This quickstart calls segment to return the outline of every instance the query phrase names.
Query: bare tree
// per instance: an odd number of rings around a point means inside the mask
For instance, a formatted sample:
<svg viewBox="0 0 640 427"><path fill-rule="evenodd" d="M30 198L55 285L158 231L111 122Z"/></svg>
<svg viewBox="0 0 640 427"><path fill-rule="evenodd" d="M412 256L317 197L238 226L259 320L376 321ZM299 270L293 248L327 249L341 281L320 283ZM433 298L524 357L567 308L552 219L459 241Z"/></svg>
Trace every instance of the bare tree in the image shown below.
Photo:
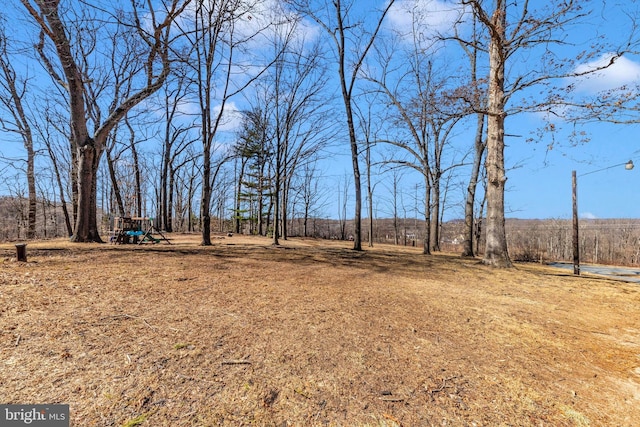
<svg viewBox="0 0 640 427"><path fill-rule="evenodd" d="M216 0L211 2L197 2L191 24L183 29L189 40L191 50L185 59L194 73L193 82L198 99L202 146L202 195L200 204L202 228L202 245L211 245L211 218L210 214L213 183L216 176L212 171L212 156L216 148L216 137L228 118L227 111L229 100L249 87L270 65L270 60L262 61L251 55L247 45L266 29L274 24L268 20L265 21L260 0ZM218 162L218 171L222 163L231 157L223 151Z"/></svg>
<svg viewBox="0 0 640 427"><path fill-rule="evenodd" d="M439 250L439 238L440 196L441 178L446 169L443 165L444 148L450 143L450 136L459 122L469 114L469 110L464 106L457 94L459 84L449 76L434 71L434 61L438 58L430 52L429 47L422 46L422 40L415 36L414 41L401 63L406 66L393 65L399 63L396 54L399 50L392 45L377 49L377 61L380 65L378 77L369 72L366 79L373 83L385 98L395 113L390 115L398 124L399 134L379 140L400 149L400 154L385 161L391 165L411 168L421 175L425 183L424 205L424 237L423 254L430 254L432 250Z"/></svg>
<svg viewBox="0 0 640 427"><path fill-rule="evenodd" d="M46 152L50 161L54 179L58 191L58 195L63 213L67 236L72 236L73 232L72 215L69 211L67 200L69 200L69 182L72 175L72 164L69 147L69 131L67 117L61 117L50 103L46 99L43 105L39 106L38 115L44 120L34 121L34 129L40 139L46 148Z"/></svg>
<svg viewBox="0 0 640 427"><path fill-rule="evenodd" d="M7 47L7 34L3 25L0 29L0 107L8 113L11 118L0 117L0 124L3 130L14 133L21 139L27 155L26 162L27 194L28 200L27 239L33 239L36 235L36 225L37 203L35 168L35 156L34 139L30 118L24 104L27 89L29 85L27 80L17 74L12 64L12 60Z"/></svg>
<svg viewBox="0 0 640 427"><path fill-rule="evenodd" d="M476 118L476 129L474 138L473 161L465 198L465 207L462 257L474 257L475 253L473 244L474 238L474 211L478 181L482 164L482 160L486 149L486 142L484 137L485 121L485 113L486 109L483 104L486 98L484 95L486 92L481 86L482 79L478 78L478 57L481 47L477 38L476 21L474 20L473 25L472 40L472 44L460 43L469 59L470 83L470 92L468 95L468 101L475 112Z"/></svg>
<svg viewBox="0 0 640 427"><path fill-rule="evenodd" d="M563 90L561 82L585 75L592 75L610 66L627 51L635 36L636 26L631 25L629 38L619 46L605 46L602 40L594 37L587 41L588 50L578 56L564 57L554 52L554 48L570 44L571 35L580 31L569 31L570 27L591 22L596 13L603 14L605 10L593 11L590 4L576 0L555 0L544 3L522 2L467 0L461 0L462 4L468 6L483 29L488 43L489 70L487 112L487 151L485 164L487 173L487 195L486 246L483 263L497 267L508 267L512 265L508 252L505 225L504 195L506 179L504 156L505 144L505 120L507 116L523 111L552 111L556 105L571 105L570 90ZM515 94L536 87L542 95L509 107L509 102ZM539 65L506 74L507 67L519 60L518 54L528 54L527 62L538 61ZM609 55L609 60L584 69L577 67L579 60L585 61L607 52L615 52ZM534 49L539 49L540 55L534 59Z"/></svg>
<svg viewBox="0 0 640 427"><path fill-rule="evenodd" d="M400 245L400 229L398 209L399 205L399 198L401 198L401 194L399 188L402 177L402 175L397 169L393 169L392 174L393 179L391 192L393 199L392 203L393 209L393 219L394 241L395 245Z"/></svg>
<svg viewBox="0 0 640 427"><path fill-rule="evenodd" d="M186 66L180 64L173 80L169 79L159 94L162 100L162 115L164 120L161 126L162 147L159 184L159 209L160 227L169 232L173 232L173 199L175 187L175 174L178 167L179 160L195 140L191 135L191 131L195 126L188 120L184 120L181 107L188 99L188 87L186 74ZM187 155L187 159L191 158L191 155Z"/></svg>
<svg viewBox="0 0 640 427"><path fill-rule="evenodd" d="M188 28L192 51L190 56L186 59L195 73L195 84L197 88L199 107L202 145L202 194L200 208L200 218L202 226L202 245L211 245L210 210L212 189L211 174L211 159L215 136L222 121L226 103L230 96L231 71L233 64L231 60L233 55L235 22L247 10L241 9L236 15L235 11L240 6L239 2L234 0L209 2L197 2L194 13L193 29ZM214 108L217 72L219 68L223 70L221 104L216 115ZM227 54L223 53L226 48L230 49Z"/></svg>
<svg viewBox="0 0 640 427"><path fill-rule="evenodd" d="M127 216L127 214L120 187L120 181L117 176L116 164L123 153L122 151L115 153L116 145L118 138L117 125L113 132L107 139L105 146L105 155L109 176L110 178L112 191L111 192L116 201L117 213L120 216Z"/></svg>
<svg viewBox="0 0 640 427"><path fill-rule="evenodd" d="M89 61L96 57L84 55L83 49L95 54L94 45L88 46L82 43L96 43L97 35L88 38L86 32L78 32L71 17L61 6L59 1L20 0L23 5L40 30L41 42L38 48L45 66L54 80L64 88L68 97L72 142L77 155L78 191L78 206L72 241L81 242L101 241L97 221L97 204L96 183L98 166L109 133L125 116L129 111L160 88L169 74L171 65L170 46L172 41L171 28L174 21L185 9L190 0L172 0L163 3L164 11L157 11L158 4L149 0L145 3L147 8L142 12L142 2L131 1L131 12L105 18L112 20L106 27L113 29L112 34L129 29L127 36L139 42L139 49L135 54L137 61L130 62L121 75L124 80L139 80L140 84L125 97L114 88L112 100L105 118L93 123L94 131L89 130L90 120L100 118L93 109L91 98L98 95L104 82L88 78L91 73ZM46 53L44 47L46 39L53 44L58 67ZM93 19L90 26L96 29L97 20ZM122 59L113 54L109 60ZM117 46L111 46L115 53Z"/></svg>
<svg viewBox="0 0 640 427"><path fill-rule="evenodd" d="M131 153L131 162L133 167L134 183L135 212L136 216L141 217L143 216L143 200L146 198L143 190L142 166L140 157L138 151L137 145L140 141L137 137L129 116L128 114L123 120L124 124L127 128L129 137L127 147Z"/></svg>
<svg viewBox="0 0 640 427"><path fill-rule="evenodd" d="M350 1L333 0L322 5L315 9L311 5L309 0L285 0L295 6L297 10L309 17L324 29L332 44L337 58L339 82L344 106L350 146L353 170L355 199L354 236L354 250L362 250L361 236L362 208L361 173L360 174L358 139L356 133L353 109L354 91L358 76L366 58L377 37L384 20L395 0L389 0L374 22L369 33L362 22L358 22L354 12L354 3Z"/></svg>
<svg viewBox="0 0 640 427"><path fill-rule="evenodd" d="M288 208L290 204L290 190L298 168L318 153L331 137L332 121L325 89L327 84L326 70L321 61L320 46L317 42L307 47L304 38L295 38L299 32L296 25L293 21L285 32L278 34L274 43L276 53L281 53L265 79L269 85L268 96L271 101L265 100L269 113L269 119L273 130L274 170L273 192L274 198L274 221L273 244L278 245L280 237L287 239Z"/></svg>
<svg viewBox="0 0 640 427"><path fill-rule="evenodd" d="M504 126L506 97L505 88L505 67L508 56L507 33L506 28L507 2L503 0L496 0L494 12L486 13L480 2L474 1L470 2L480 22L487 27L490 36L489 49L489 59L490 63L487 114L488 118L487 129L487 156L486 160L487 176L487 202L486 247L483 262L498 267L511 267L511 261L508 254L505 226L504 205L504 194L506 179L504 160Z"/></svg>
<svg viewBox="0 0 640 427"><path fill-rule="evenodd" d="M368 243L369 247L373 247L374 241L373 201L374 190L376 185L373 181L373 175L372 168L374 164L372 154L373 148L377 140L384 119L375 113L376 107L381 101L375 92L370 96L365 95L364 107L360 107L362 103L356 104L354 109L357 116L360 129L361 129L364 141L364 155L366 179L366 184L367 202L369 222L368 223Z"/></svg>
<svg viewBox="0 0 640 427"><path fill-rule="evenodd" d="M347 236L346 232L347 214L347 208L349 197L349 190L350 184L348 175L345 174L344 178L339 180L337 190L338 206L339 228L340 233L339 238L342 240L346 240Z"/></svg>
<svg viewBox="0 0 640 427"><path fill-rule="evenodd" d="M315 161L303 163L303 173L301 177L300 196L303 206L303 236L306 237L310 236L309 229L309 221L312 216L317 216L317 210L321 207L320 204L321 199L324 195L320 188L316 163Z"/></svg>

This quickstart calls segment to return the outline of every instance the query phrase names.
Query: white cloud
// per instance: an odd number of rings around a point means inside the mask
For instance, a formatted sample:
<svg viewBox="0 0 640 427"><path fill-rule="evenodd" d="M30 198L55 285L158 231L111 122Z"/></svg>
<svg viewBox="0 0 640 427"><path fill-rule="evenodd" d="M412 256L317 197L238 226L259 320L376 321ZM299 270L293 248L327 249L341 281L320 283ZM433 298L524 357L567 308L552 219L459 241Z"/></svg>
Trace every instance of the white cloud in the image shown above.
<svg viewBox="0 0 640 427"><path fill-rule="evenodd" d="M276 28L289 28L292 17L288 15L282 8L279 2L272 0L261 0L263 1L247 3L245 10L236 24L235 29L241 37L251 39L255 42L259 43L258 39L253 38L254 35L262 32L266 29L267 34L271 33Z"/></svg>
<svg viewBox="0 0 640 427"><path fill-rule="evenodd" d="M250 38L254 48L260 48L270 43L270 41L277 40L281 41L287 39L294 44L299 43L303 44L314 40L318 38L321 32L320 27L311 21L303 19L294 12L283 7L281 0L263 0L253 4L251 11L244 14L239 26L240 33L246 37ZM261 32L263 37L255 38L251 36Z"/></svg>
<svg viewBox="0 0 640 427"><path fill-rule="evenodd" d="M225 105L224 110L218 130L220 132L230 132L239 129L242 123L242 112L238 107L235 102L228 101ZM213 107L213 113L215 118L220 112L222 107L220 104Z"/></svg>
<svg viewBox="0 0 640 427"><path fill-rule="evenodd" d="M463 13L461 6L455 2L436 0L401 0L395 2L389 12L388 16L390 27L404 35L410 35L416 30L422 37L427 38L439 33L446 33L452 29L455 23L459 21Z"/></svg>
<svg viewBox="0 0 640 427"><path fill-rule="evenodd" d="M634 85L640 83L640 64L624 56L615 59L613 63L606 68L599 71L595 71L591 74L577 78L574 83L577 90L582 92L593 93L615 89L627 85ZM577 73L584 73L607 66L611 62L614 55L610 53L606 53L596 60L577 66L574 71Z"/></svg>
<svg viewBox="0 0 640 427"><path fill-rule="evenodd" d="M269 40L279 34L286 34L290 31L294 31L295 38L308 40L318 34L317 29L305 23L297 23L299 17L293 12L284 8L280 0L245 0L240 2L233 12L236 19L233 25L236 40L246 39L251 49L260 49L265 47L269 44ZM214 0L204 0L205 3L192 2L188 9L180 18L181 28L192 28L196 17L196 8L200 5L207 9L214 9L218 7Z"/></svg>
<svg viewBox="0 0 640 427"><path fill-rule="evenodd" d="M227 101L225 105L223 114L219 125L218 132L232 132L238 129L242 123L242 112L235 102L231 101ZM200 105L198 101L194 99L183 99L178 103L177 119L182 120L186 123L201 123ZM212 107L212 119L214 120L220 113L222 106L220 103ZM150 104L153 104L155 108L153 109L160 118L164 111L157 109L159 100L150 100Z"/></svg>

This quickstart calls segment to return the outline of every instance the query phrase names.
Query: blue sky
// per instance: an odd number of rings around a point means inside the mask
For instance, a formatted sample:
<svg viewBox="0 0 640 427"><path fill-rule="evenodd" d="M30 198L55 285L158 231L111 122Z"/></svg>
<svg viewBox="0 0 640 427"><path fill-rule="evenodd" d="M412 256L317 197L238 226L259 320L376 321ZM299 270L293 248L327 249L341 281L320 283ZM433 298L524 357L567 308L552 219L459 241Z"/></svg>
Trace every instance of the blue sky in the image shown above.
<svg viewBox="0 0 640 427"><path fill-rule="evenodd" d="M507 167L512 169L508 173L507 190L505 194L507 216L521 218L570 218L572 213L572 196L571 173L574 169L577 173L578 191L578 210L581 218L640 218L640 125L618 125L600 124L586 127L591 136L591 141L575 147L559 148L548 151L544 143L537 144L508 139L507 158ZM626 170L622 164L632 159L637 166L632 170Z"/></svg>
<svg viewBox="0 0 640 427"><path fill-rule="evenodd" d="M543 123L540 116L533 113L506 117L506 135L520 135L506 138L507 147L505 151L508 180L505 201L506 217L523 218L570 218L572 213L571 194L571 171L576 169L578 176L578 207L580 218L640 218L640 124L616 125L605 123L596 123L576 125L575 131L586 133L590 141L573 146L569 140L568 133L573 130L573 124L557 122L559 128L564 129L537 142L526 141ZM629 17L625 15L626 11L615 1L601 4L605 9L595 12L602 21L588 21L579 28L573 28L572 40L575 44L563 48L567 56L572 57L585 48L586 38L598 34L607 42L615 44L628 36ZM635 85L640 84L640 57L629 55L618 59L614 65L605 71L588 79L570 81L576 85L578 93L586 94L593 93L624 84ZM452 15L447 2L425 0L420 2L425 11L436 10L430 25L436 28L442 28L441 20L449 19ZM583 69L609 59L605 54L589 61L576 64L576 70ZM396 28L406 19L396 9L389 18ZM447 219L462 217L461 205L450 207ZM638 165L633 171L625 170L624 166L608 167L624 163L631 159ZM627 11L639 8L635 1L619 3L626 7ZM539 7L543 2L532 1L529 7ZM519 64L515 62L514 66L532 67L530 63ZM553 137L553 149L548 149ZM403 2L409 4L414 0Z"/></svg>
<svg viewBox="0 0 640 427"><path fill-rule="evenodd" d="M507 190L505 195L507 216L519 218L571 218L571 170L578 172L578 199L580 216L584 218L639 218L640 213L640 125L613 125L604 123L583 125L578 129L589 134L590 142L571 147L566 132L560 131L554 136L556 143L551 151L547 149L550 140L542 140L534 143L526 141L543 123L540 116L529 114L507 117L505 133L522 136L507 138L506 163L508 170ZM328 192L324 216L337 217L339 208L337 204L340 182L352 175L348 142L344 141L331 148L331 159L323 165L324 185ZM640 57L630 56L622 59L602 76L580 83L582 92L598 91L614 84L627 83L640 84ZM617 6L618 0L606 2L607 20L590 29L597 32L613 42L626 37L625 26L620 24L628 21L621 8ZM447 23L454 14L451 7L452 2L425 0L418 0L425 12L429 28L442 30L451 26ZM391 211L389 204L391 183L389 176L377 179L376 195L379 199L377 216L388 216ZM407 174L402 179L404 203L408 209L415 206L415 184L421 184L421 178ZM450 190L449 200L452 204L445 215L445 219L462 218L463 187ZM242 97L238 97L227 104L230 120L225 129L233 133L238 120L233 118L233 112L241 108ZM398 7L390 13L387 27L400 28L408 22ZM308 21L305 30L307 37L323 37L322 31ZM629 172L622 166L606 169L610 166L624 163L632 159L638 166ZM471 127L460 129L456 137L463 141L473 131ZM5 144L0 150L4 153L12 152L18 144ZM374 3L382 5L385 1L370 2L356 0L357 4L369 7ZM637 8L635 0L619 2ZM460 174L461 183L467 181L465 172ZM543 4L540 0L531 0L532 6ZM409 4L409 0L398 1L398 6ZM349 205L347 215L353 215L353 207ZM578 31L574 35L579 40L582 33ZM335 108L343 108L339 100ZM594 174L588 172L605 169ZM573 54L567 47L566 54ZM576 46L576 54L580 47Z"/></svg>

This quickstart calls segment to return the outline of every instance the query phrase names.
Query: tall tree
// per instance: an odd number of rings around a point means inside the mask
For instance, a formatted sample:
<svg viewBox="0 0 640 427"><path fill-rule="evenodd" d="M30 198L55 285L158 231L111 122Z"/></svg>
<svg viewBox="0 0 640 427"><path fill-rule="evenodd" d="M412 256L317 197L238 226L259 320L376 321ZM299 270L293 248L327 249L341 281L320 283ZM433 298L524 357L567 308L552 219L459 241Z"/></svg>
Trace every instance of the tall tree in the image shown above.
<svg viewBox="0 0 640 427"><path fill-rule="evenodd" d="M112 97L105 119L92 123L97 117L92 110L91 96L101 93L97 85L105 83L88 78L96 71L88 61L96 60L93 67L100 67L95 56L87 56L83 50L98 54L91 46L83 46L84 42L94 43L98 40L96 34L89 38L73 20L82 12L70 13L70 9L62 6L60 0L20 0L23 5L40 30L41 42L39 48L44 64L54 80L64 87L68 100L72 144L77 156L78 205L72 242L101 242L97 220L97 202L96 185L98 165L109 133L125 116L129 111L160 88L171 71L171 28L175 20L184 10L191 0L168 0L161 3L163 9L159 10L159 3L149 0L143 2L131 0L131 9L112 16L104 16L105 28L114 34L128 30L127 37L119 39L124 42L128 38L137 41L138 50L135 54L136 61L130 61L122 71L122 78L129 81L134 80L138 83L126 98L116 88L111 93ZM57 66L44 50L45 39L53 44ZM111 46L113 54L108 59L118 61L122 59L116 54L118 46ZM96 31L99 27L95 18L88 24ZM91 9L91 13L98 13L98 9Z"/></svg>
<svg viewBox="0 0 640 427"><path fill-rule="evenodd" d="M472 26L471 43L459 43L469 59L470 82L469 89L466 93L461 93L463 99L466 99L476 116L476 128L474 137L473 158L465 199L465 206L462 257L474 257L474 229L476 192L486 146L484 133L485 125L485 111L486 91L481 84L485 80L478 77L478 57L482 49L477 30L477 22L474 18Z"/></svg>
<svg viewBox="0 0 640 427"><path fill-rule="evenodd" d="M192 54L186 59L188 64L192 66L195 76L199 106L202 147L202 177L200 213L200 217L202 228L202 245L211 245L211 225L210 209L212 189L211 174L211 158L214 145L214 140L221 122L229 95L233 54L235 21L240 17L233 12L239 7L239 0L221 0L209 2L197 1L195 9L193 28L188 29L191 40ZM225 76L222 80L222 93L217 114L214 109L217 79L219 76L215 73L220 69ZM228 53L224 54L225 48L229 49ZM243 8L241 13L246 12Z"/></svg>
<svg viewBox="0 0 640 427"><path fill-rule="evenodd" d="M326 92L327 79L321 59L319 42L308 45L304 39L295 37L298 33L297 27L293 22L284 33L280 33L274 43L276 52L282 52L265 79L269 87L268 96L270 100L264 100L270 110L269 117L273 130L274 170L274 223L273 244L278 245L280 237L288 239L287 225L290 190L298 167L317 155L319 151L332 136L332 116L328 110L329 98Z"/></svg>
<svg viewBox="0 0 640 427"><path fill-rule="evenodd" d="M487 200L486 243L483 263L497 267L508 267L512 265L508 252L505 228L505 185L507 178L505 170L505 121L508 116L523 111L549 111L555 104L570 105L573 101L568 97L561 100L557 93L568 94L559 88L569 79L596 73L610 66L629 49L630 43L635 37L632 33L620 46L604 45L605 40L594 36L589 38L586 51L576 56L562 57L559 48L572 43L571 37L575 34L582 34L577 26L588 23L597 14L606 14L601 2L580 0L553 0L543 3L529 1L511 2L504 0L461 0L461 4L468 6L483 29L487 40L489 71L487 102L487 150L485 164L487 176L486 196ZM610 52L609 60L583 70L577 66L579 62ZM529 98L523 96L519 104L509 105L515 94L537 88L538 96ZM538 67L516 66L521 59L523 64L537 62ZM631 33L637 31L634 24ZM595 7L602 8L594 12ZM522 55L528 55L524 61Z"/></svg>
<svg viewBox="0 0 640 427"><path fill-rule="evenodd" d="M507 0L496 0L493 12L489 16L480 6L479 2L473 2L473 6L478 15L479 20L489 28L489 69L487 119L487 156L486 160L487 180L487 200L486 247L483 262L498 267L508 267L512 265L508 254L505 225L504 196L506 179L504 153L504 130L506 112L505 75L506 60L509 54L508 50L506 26Z"/></svg>
<svg viewBox="0 0 640 427"><path fill-rule="evenodd" d="M362 216L362 198L358 140L356 132L353 108L354 98L354 90L360 71L364 64L365 59L374 44L386 16L396 0L389 0L374 20L368 19L360 21L355 15L354 1L332 0L320 1L318 6L314 7L312 0L285 0L295 6L298 11L309 17L324 29L330 40L337 59L337 70L344 108L350 146L353 171L355 200L354 229L354 250L362 250L362 238L361 234ZM364 26L364 22L373 22L372 26L368 28Z"/></svg>
<svg viewBox="0 0 640 427"><path fill-rule="evenodd" d="M369 221L368 224L368 246L373 248L374 242L373 199L375 184L372 182L373 178L372 165L373 167L372 149L377 140L377 135L385 119L376 114L377 106L380 102L379 97L374 92L373 96L367 96L363 106L360 104L356 105L355 112L358 118L358 122L364 139L364 155L366 179L367 204Z"/></svg>
<svg viewBox="0 0 640 427"><path fill-rule="evenodd" d="M159 186L159 209L160 227L168 232L173 232L173 203L175 175L179 158L194 142L190 131L195 127L188 121L184 120L181 108L187 100L188 90L187 79L185 75L185 65L180 65L178 71L174 73L175 79L168 80L160 94L162 101L162 115L164 119L161 126L162 147Z"/></svg>
<svg viewBox="0 0 640 427"><path fill-rule="evenodd" d="M193 21L183 28L188 37L192 48L185 61L193 72L193 85L196 89L202 145L202 191L200 209L202 228L202 245L211 245L211 206L213 190L213 181L216 176L212 169L216 138L225 123L229 101L248 87L269 67L269 61L261 61L248 47L265 29L274 24L264 17L263 0L213 0L207 2L198 0L194 12ZM220 170L220 162L230 158L226 153L221 153L217 170Z"/></svg>
<svg viewBox="0 0 640 427"><path fill-rule="evenodd" d="M249 219L256 221L256 231L259 236L264 234L265 201L273 192L271 185L272 180L271 172L274 154L272 130L268 121L266 110L259 105L250 110L243 113L243 123L234 147L235 155L238 159L240 164L237 199L236 222L236 232L240 233L240 222L244 217L243 212L240 208L243 200L249 201L251 206L255 202L255 209L246 211L250 212Z"/></svg>
<svg viewBox="0 0 640 427"><path fill-rule="evenodd" d="M2 129L19 135L27 154L26 167L28 207L27 230L27 238L32 240L36 235L36 225L37 203L35 167L35 158L34 137L27 109L25 107L25 96L29 85L27 80L22 78L14 69L11 57L7 47L7 35L3 24L0 30L0 107L9 113L10 119L0 117L0 125Z"/></svg>
<svg viewBox="0 0 640 427"><path fill-rule="evenodd" d="M40 113L40 117L44 119L35 123L35 128L40 138L44 144L50 161L58 191L58 195L63 213L67 235L69 237L73 235L72 215L69 211L67 202L68 196L69 179L72 175L71 168L72 161L69 155L68 144L68 125L66 117L59 117L55 113L55 109L45 102L43 109Z"/></svg>
<svg viewBox="0 0 640 427"><path fill-rule="evenodd" d="M377 49L379 77L368 73L367 79L375 85L391 108L388 113L394 122L399 124L394 131L399 133L381 140L401 150L399 155L386 161L390 164L413 169L421 175L424 181L424 237L423 254L429 254L434 250L439 250L439 238L440 196L441 177L444 171L443 158L445 148L450 142L450 136L457 125L469 112L457 95L458 83L447 74L452 65L446 63L447 72L434 72L434 62L439 57L432 53L419 37L415 36L406 55L400 60L395 56L399 49L394 46L389 46L385 49ZM405 65L399 67L398 62Z"/></svg>

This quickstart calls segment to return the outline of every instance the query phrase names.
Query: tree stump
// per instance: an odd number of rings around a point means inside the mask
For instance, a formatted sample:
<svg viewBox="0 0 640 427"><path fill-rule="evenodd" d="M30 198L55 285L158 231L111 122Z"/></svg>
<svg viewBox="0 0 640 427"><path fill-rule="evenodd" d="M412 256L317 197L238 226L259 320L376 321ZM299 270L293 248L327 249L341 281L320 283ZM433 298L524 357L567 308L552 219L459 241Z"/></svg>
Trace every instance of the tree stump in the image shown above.
<svg viewBox="0 0 640 427"><path fill-rule="evenodd" d="M16 249L16 255L17 261L23 262L27 262L27 252L26 250L27 244L17 244L15 245Z"/></svg>

